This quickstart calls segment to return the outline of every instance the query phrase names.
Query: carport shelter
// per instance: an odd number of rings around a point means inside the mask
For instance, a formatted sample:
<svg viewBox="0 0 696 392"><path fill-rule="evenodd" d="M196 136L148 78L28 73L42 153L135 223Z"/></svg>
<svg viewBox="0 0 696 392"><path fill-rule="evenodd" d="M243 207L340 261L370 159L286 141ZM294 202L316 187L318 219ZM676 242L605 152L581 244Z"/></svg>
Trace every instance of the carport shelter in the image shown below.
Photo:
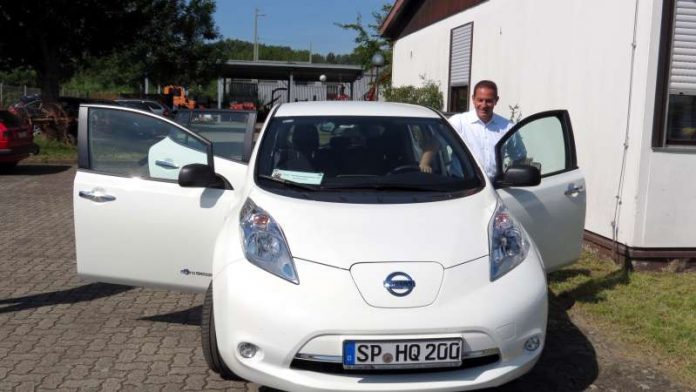
<svg viewBox="0 0 696 392"><path fill-rule="evenodd" d="M288 80L287 100L290 101L291 89L295 81L310 82L320 81L320 76L324 75L326 78L323 82L344 83L350 83L350 96L353 96L354 82L364 74L361 65L317 64L301 62L255 61L229 60L220 67L217 94L218 108L221 108L223 98L226 93L226 79Z"/></svg>

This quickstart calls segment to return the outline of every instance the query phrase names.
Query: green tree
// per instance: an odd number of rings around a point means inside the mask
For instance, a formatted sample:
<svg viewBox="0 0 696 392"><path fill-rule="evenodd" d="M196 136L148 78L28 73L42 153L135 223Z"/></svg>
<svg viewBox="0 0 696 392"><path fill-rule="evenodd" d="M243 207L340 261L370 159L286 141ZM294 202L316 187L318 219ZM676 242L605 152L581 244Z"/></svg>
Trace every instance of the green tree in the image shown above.
<svg viewBox="0 0 696 392"><path fill-rule="evenodd" d="M389 85L391 79L392 43L379 35L379 28L387 17L392 7L390 4L383 4L379 10L372 13L373 21L366 26L363 24L362 17L359 13L354 23L336 23L336 25L344 29L355 31L356 35L355 41L356 45L351 55L355 63L362 65L364 69L370 69L372 66L372 58L374 54L381 52L385 59L385 63L381 71L380 84Z"/></svg>
<svg viewBox="0 0 696 392"><path fill-rule="evenodd" d="M6 72L0 72L0 82L7 84L20 86L21 85L32 85L35 81L36 77L36 73L31 69L24 67L17 67L19 68L12 69Z"/></svg>
<svg viewBox="0 0 696 392"><path fill-rule="evenodd" d="M86 65L96 64L104 57L115 56L105 61L112 65L122 65L121 70L129 68L127 78L142 77L147 73L157 79L184 82L194 80L209 72L219 60L214 46L205 44L218 36L212 17L215 7L214 0L54 0L27 2L2 2L0 8L0 70L10 70L19 66L31 68L36 72L37 83L42 89L44 99L49 102L57 99L61 83L71 78L77 71L87 69ZM24 38L19 40L17 32Z"/></svg>

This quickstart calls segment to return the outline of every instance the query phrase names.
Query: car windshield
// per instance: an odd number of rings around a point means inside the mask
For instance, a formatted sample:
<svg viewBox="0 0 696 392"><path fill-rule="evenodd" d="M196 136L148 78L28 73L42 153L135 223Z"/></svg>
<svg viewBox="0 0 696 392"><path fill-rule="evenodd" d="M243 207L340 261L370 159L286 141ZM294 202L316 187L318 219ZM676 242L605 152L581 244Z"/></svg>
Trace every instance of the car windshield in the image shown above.
<svg viewBox="0 0 696 392"><path fill-rule="evenodd" d="M237 161L242 160L243 150L245 138L250 122L251 112L246 112L218 110L205 111L207 110L187 111L178 111L175 121L202 136L213 143L213 152L216 156Z"/></svg>
<svg viewBox="0 0 696 392"><path fill-rule="evenodd" d="M442 118L433 118L333 116L329 117L281 117L273 119L264 135L258 155L256 175L260 185L273 190L292 190L296 192L334 193L344 191L355 194L403 195L446 194L448 198L454 197L452 193L468 194L483 186L483 180L470 155L459 138Z"/></svg>

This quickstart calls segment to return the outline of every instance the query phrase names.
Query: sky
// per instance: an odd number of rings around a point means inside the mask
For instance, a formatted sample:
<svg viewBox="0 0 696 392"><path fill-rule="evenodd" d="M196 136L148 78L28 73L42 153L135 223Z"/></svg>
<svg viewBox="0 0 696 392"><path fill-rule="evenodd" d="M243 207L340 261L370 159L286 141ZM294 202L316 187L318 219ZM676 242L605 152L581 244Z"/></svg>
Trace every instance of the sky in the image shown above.
<svg viewBox="0 0 696 392"><path fill-rule="evenodd" d="M355 23L358 13L362 15L364 27L374 22L372 12L380 9L383 4L392 4L394 0L217 0L216 5L215 20L219 30L224 38L236 39L253 42L254 34L254 21L255 7L265 16L258 17L258 28L259 42L268 45L288 46L294 49L308 50L311 42L313 53L326 54L330 52L337 54L347 54L353 51L356 34L351 30L343 30L334 23Z"/></svg>

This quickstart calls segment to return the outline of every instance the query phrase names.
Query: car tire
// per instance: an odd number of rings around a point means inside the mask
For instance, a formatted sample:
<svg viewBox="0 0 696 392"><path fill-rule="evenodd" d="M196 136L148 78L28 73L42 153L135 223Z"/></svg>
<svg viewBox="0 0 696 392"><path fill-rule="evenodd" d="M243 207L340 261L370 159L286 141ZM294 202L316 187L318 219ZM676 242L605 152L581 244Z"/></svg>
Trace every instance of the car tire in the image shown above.
<svg viewBox="0 0 696 392"><path fill-rule="evenodd" d="M212 282L206 292L201 314L201 339L204 358L209 368L220 375L223 379L239 381L242 379L229 369L220 355L217 343L214 319L212 291Z"/></svg>
<svg viewBox="0 0 696 392"><path fill-rule="evenodd" d="M13 169L18 165L18 161L14 162L4 162L0 163L0 170L9 170Z"/></svg>

